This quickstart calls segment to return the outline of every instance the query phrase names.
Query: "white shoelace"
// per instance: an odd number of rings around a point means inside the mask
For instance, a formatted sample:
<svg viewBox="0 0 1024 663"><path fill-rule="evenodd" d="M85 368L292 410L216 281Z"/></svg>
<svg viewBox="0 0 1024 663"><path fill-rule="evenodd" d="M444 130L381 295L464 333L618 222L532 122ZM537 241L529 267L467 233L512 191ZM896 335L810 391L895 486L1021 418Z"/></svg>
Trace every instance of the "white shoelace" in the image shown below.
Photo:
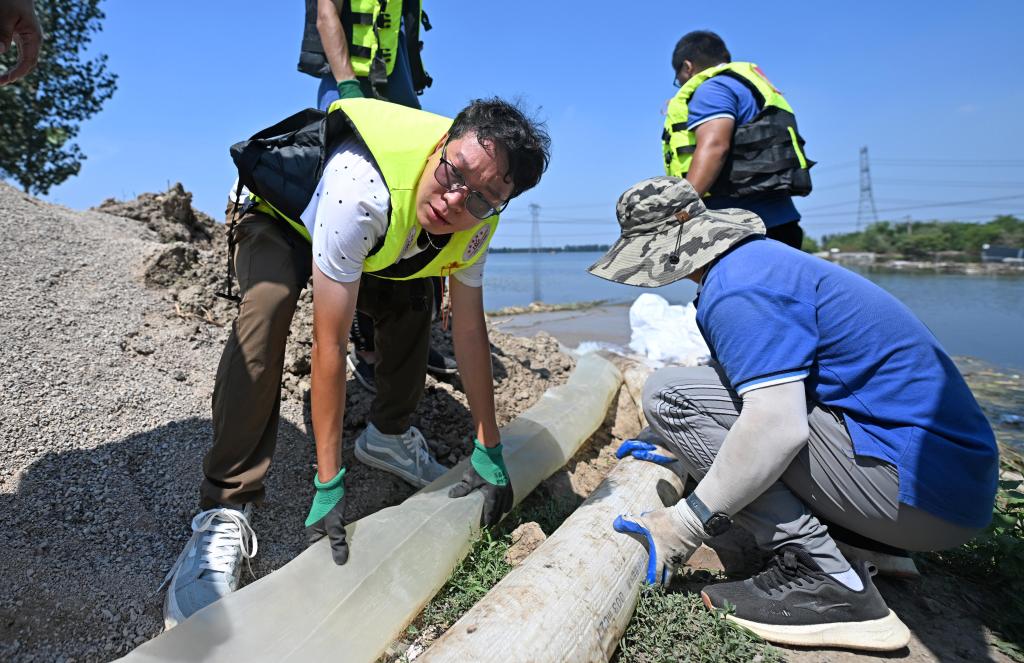
<svg viewBox="0 0 1024 663"><path fill-rule="evenodd" d="M193 532L202 534L195 545L188 548L189 557L199 555L199 569L231 574L238 549L247 563L258 552L258 542L255 534L244 514L237 510L228 508L216 508L201 512L194 517L191 524ZM167 584L185 560L186 555L184 550L163 580L161 588Z"/></svg>
<svg viewBox="0 0 1024 663"><path fill-rule="evenodd" d="M409 430L402 435L402 440L405 447L411 452L415 459L417 476L421 476L420 469L421 465L428 466L437 462L431 457L425 439L420 431L415 426L410 426Z"/></svg>

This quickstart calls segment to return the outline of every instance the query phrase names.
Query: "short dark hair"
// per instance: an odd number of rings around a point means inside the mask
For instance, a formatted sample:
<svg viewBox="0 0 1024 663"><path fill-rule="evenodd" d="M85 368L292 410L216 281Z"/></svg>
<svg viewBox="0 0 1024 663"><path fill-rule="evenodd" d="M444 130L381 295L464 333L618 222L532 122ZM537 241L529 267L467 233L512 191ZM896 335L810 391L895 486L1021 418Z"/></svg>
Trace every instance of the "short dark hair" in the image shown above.
<svg viewBox="0 0 1024 663"><path fill-rule="evenodd" d="M731 55L721 37L714 32L703 30L698 30L686 34L676 44L672 58L673 71L677 73L683 65L684 61L688 60L698 67L705 68L721 63L731 62Z"/></svg>
<svg viewBox="0 0 1024 663"><path fill-rule="evenodd" d="M516 104L495 97L488 99L475 99L456 116L449 131L449 139L456 139L469 132L474 132L481 143L489 143L502 147L507 155L509 164L506 176L511 179L513 186L511 197L515 197L536 186L548 166L550 158L550 138L542 122L527 117Z"/></svg>

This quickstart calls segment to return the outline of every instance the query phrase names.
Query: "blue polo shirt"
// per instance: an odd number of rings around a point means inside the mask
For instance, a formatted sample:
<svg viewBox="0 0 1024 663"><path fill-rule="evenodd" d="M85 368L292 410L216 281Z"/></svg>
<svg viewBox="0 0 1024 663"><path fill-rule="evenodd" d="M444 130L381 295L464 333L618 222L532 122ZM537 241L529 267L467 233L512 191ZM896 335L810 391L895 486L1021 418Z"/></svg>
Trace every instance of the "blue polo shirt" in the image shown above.
<svg viewBox="0 0 1024 663"><path fill-rule="evenodd" d="M719 259L706 275L697 306L697 321L714 358L721 364L732 387L740 394L760 386L803 379L810 399L842 413L857 455L886 460L899 470L899 500L962 526L983 528L990 521L998 474L998 453L993 431L957 368L929 330L900 301L870 281L846 269L773 240L758 238L739 245Z"/></svg>
<svg viewBox="0 0 1024 663"><path fill-rule="evenodd" d="M688 104L687 129L692 130L707 120L723 117L732 117L738 127L753 120L760 110L754 95L743 83L728 75L718 75L709 79L697 87ZM740 208L749 210L760 216L768 228L799 220L801 217L789 195L775 194L752 198L733 198L721 196L712 196L705 199L706 206L710 209Z"/></svg>

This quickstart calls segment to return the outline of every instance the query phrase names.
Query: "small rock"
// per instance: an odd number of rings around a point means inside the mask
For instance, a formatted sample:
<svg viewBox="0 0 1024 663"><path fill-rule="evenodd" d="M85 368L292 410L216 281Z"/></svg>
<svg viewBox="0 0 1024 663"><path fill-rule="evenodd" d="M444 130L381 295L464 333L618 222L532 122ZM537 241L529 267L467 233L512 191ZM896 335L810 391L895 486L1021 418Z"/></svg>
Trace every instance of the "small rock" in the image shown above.
<svg viewBox="0 0 1024 663"><path fill-rule="evenodd" d="M511 534L512 544L505 554L505 561L512 566L517 566L546 540L546 535L536 522L527 522L516 528Z"/></svg>
<svg viewBox="0 0 1024 663"><path fill-rule="evenodd" d="M179 370L175 370L172 374L173 379L177 381L181 382L185 381L187 376L183 371Z"/></svg>

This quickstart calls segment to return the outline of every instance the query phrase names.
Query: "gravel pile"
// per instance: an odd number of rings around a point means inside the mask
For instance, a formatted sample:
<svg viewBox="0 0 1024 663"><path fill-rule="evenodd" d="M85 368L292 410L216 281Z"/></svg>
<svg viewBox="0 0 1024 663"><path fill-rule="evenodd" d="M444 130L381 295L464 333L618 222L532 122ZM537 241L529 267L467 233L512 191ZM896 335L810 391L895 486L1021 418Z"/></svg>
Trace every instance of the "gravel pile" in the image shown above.
<svg viewBox="0 0 1024 663"><path fill-rule="evenodd" d="M0 292L0 385L3 395L0 416L0 536L0 661L106 661L121 655L160 632L162 594L155 592L189 535L188 523L196 508L202 458L211 437L209 406L215 369L235 306L212 295L223 283L225 245L222 226L190 208L191 197L179 184L162 194L145 194L129 202L106 201L96 210L80 212L44 203L0 183L0 272L5 287ZM314 456L308 405L311 301L307 291L295 317L286 368L278 449L268 483L268 500L253 517L261 549L252 569L257 577L270 573L303 550L301 527L310 503ZM499 425L528 407L548 387L565 381L574 364L548 335L525 339L492 332ZM359 464L351 453L351 441L365 423L371 398L356 382L350 381L345 430L347 517L355 519L404 499L414 490L398 479ZM458 378L441 382L429 377L417 422L442 462L452 465L471 451L470 418ZM436 346L450 351L446 340L436 333Z"/></svg>

